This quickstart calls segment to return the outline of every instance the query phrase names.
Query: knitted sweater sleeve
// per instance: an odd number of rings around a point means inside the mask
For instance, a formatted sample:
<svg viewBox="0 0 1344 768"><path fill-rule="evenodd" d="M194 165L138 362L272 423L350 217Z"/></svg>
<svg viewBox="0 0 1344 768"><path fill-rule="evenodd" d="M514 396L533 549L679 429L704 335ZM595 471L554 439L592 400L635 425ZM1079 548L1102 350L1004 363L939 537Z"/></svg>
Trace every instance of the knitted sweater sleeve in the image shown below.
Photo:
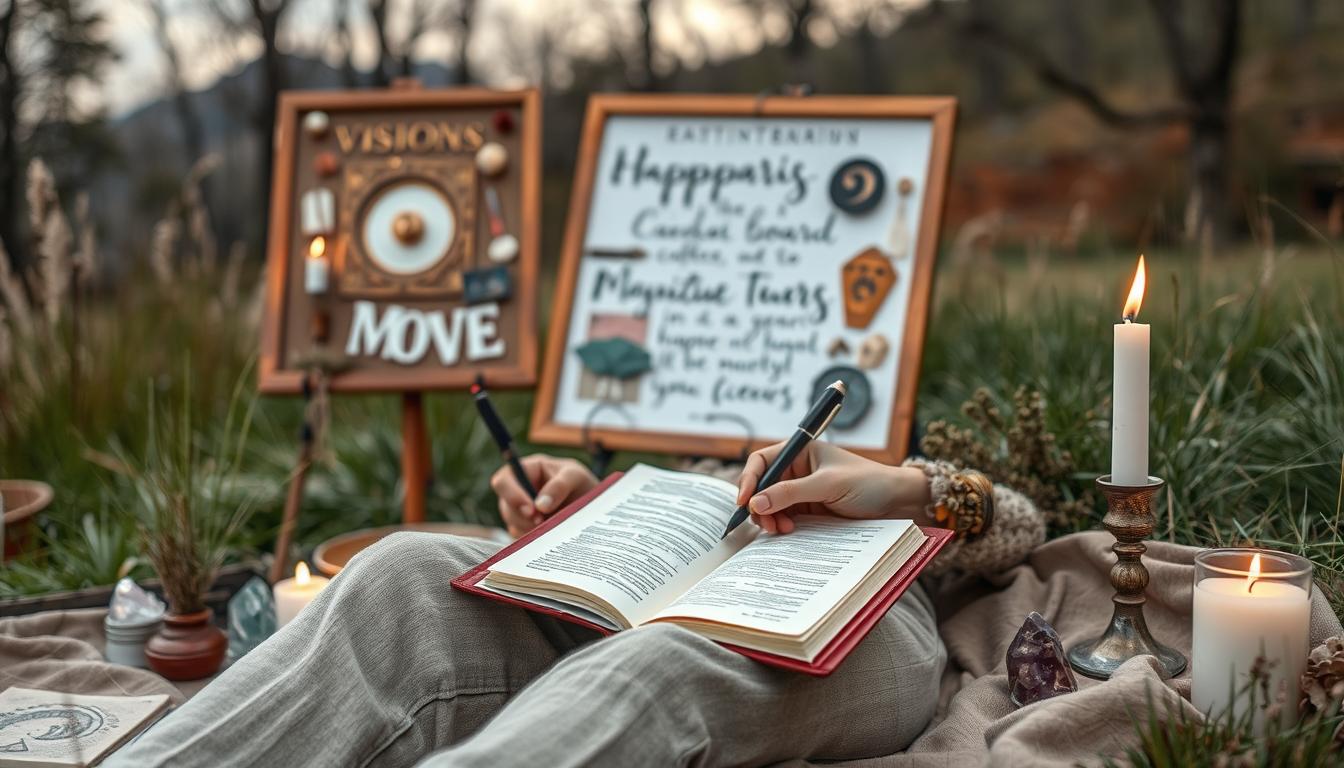
<svg viewBox="0 0 1344 768"><path fill-rule="evenodd" d="M1023 561L1031 551L1045 540L1045 517L1028 498L1009 487L996 483L993 487L994 519L984 534L975 539L949 542L926 572L933 574L956 571L978 574L989 574L1003 571ZM921 469L929 481L932 500L930 514L956 492L951 479L960 469L948 462L912 457L905 460L904 465Z"/></svg>
<svg viewBox="0 0 1344 768"><path fill-rule="evenodd" d="M1023 561L1034 548L1045 541L1045 517L1028 498L1007 486L995 484L993 488L994 517L992 523L984 534L975 539L949 542L934 561L924 571L930 575L956 571L978 574L989 574L1003 571ZM952 479L960 469L947 462L912 457L905 460L904 465L921 469L929 481L932 498L929 513L955 493ZM713 459L681 462L680 469L716 476L735 483L741 471L741 465L724 463Z"/></svg>

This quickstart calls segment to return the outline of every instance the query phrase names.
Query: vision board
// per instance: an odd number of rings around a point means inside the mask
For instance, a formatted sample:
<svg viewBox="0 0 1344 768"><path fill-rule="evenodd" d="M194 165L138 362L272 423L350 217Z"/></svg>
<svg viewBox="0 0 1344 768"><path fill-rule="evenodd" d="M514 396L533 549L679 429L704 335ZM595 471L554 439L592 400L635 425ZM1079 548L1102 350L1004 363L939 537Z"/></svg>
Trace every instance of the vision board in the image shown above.
<svg viewBox="0 0 1344 768"><path fill-rule="evenodd" d="M849 388L845 406L830 427L827 439L868 456L894 461L904 457L911 430L956 102L951 98L683 96L598 95L589 102L569 214L542 378L530 428L533 442L571 444L599 441L605 448L730 457L789 436L819 390L839 378Z"/></svg>
<svg viewBox="0 0 1344 768"><path fill-rule="evenodd" d="M529 386L536 381L536 281L539 238L540 106L537 91L434 90L411 87L377 91L292 91L281 94L275 147L265 315L259 373L262 392L300 392L306 372L319 365L331 374L330 389L337 392L412 391L465 387L483 373L492 387Z"/></svg>

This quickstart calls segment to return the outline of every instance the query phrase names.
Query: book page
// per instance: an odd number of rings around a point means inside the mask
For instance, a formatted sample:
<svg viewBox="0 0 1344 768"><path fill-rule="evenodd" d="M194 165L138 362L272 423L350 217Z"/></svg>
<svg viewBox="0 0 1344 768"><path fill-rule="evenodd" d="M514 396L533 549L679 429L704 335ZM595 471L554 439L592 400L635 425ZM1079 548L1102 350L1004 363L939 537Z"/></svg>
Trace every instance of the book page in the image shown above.
<svg viewBox="0 0 1344 768"><path fill-rule="evenodd" d="M573 586L601 599L613 607L630 626L641 624L748 543L757 531L754 526L742 525L727 539L719 539L735 508L736 488L729 483L707 476L656 469L645 465L636 465L606 491L541 537L492 566L484 584L519 591L518 579Z"/></svg>
<svg viewBox="0 0 1344 768"><path fill-rule="evenodd" d="M798 516L796 531L782 535L762 534L656 616L691 618L799 637L822 621L915 526L910 520L852 520L821 516Z"/></svg>
<svg viewBox="0 0 1344 768"><path fill-rule="evenodd" d="M0 766L90 766L129 738L168 708L168 697L163 694L140 696L119 696L76 694L10 687L0 695Z"/></svg>

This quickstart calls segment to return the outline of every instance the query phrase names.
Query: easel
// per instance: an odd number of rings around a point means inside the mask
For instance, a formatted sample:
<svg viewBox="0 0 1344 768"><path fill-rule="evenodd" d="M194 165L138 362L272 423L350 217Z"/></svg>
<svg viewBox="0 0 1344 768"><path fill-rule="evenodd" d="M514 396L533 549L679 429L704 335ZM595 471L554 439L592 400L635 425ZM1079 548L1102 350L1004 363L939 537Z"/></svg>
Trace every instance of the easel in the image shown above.
<svg viewBox="0 0 1344 768"><path fill-rule="evenodd" d="M407 525L421 524L426 521L426 500L431 471L431 452L423 405L423 392L402 392L402 472L404 491L402 522ZM288 575L289 554L302 505L307 474L314 458L315 426L312 422L309 406L321 372L314 372L304 378L305 419L300 432L300 448L285 499L282 521L269 574L269 582L274 583Z"/></svg>
<svg viewBox="0 0 1344 768"><path fill-rule="evenodd" d="M423 406L423 393L417 391L402 393L402 471L404 491L402 522L406 524L424 523L426 517L426 496L431 473L431 453Z"/></svg>

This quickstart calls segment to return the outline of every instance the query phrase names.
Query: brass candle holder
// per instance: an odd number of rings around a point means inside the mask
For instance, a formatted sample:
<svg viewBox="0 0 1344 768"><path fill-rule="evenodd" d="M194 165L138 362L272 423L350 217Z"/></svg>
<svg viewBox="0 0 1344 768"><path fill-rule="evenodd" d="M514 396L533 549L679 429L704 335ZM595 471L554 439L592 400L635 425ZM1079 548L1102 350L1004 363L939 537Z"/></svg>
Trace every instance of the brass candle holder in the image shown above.
<svg viewBox="0 0 1344 768"><path fill-rule="evenodd" d="M1167 677L1175 676L1185 669L1188 660L1179 652L1159 643L1152 637L1143 613L1149 574L1141 559L1146 547L1142 541L1152 534L1155 524L1152 500L1165 483L1162 479L1150 476L1146 485L1126 486L1113 483L1109 474L1097 479L1096 484L1106 497L1108 510L1102 522L1117 540L1112 548L1118 558L1110 573L1110 580L1115 589L1113 615L1109 625L1100 637L1080 643L1069 650L1067 656L1072 667L1078 672L1092 678L1108 679L1122 663L1138 655L1151 655L1157 658Z"/></svg>

